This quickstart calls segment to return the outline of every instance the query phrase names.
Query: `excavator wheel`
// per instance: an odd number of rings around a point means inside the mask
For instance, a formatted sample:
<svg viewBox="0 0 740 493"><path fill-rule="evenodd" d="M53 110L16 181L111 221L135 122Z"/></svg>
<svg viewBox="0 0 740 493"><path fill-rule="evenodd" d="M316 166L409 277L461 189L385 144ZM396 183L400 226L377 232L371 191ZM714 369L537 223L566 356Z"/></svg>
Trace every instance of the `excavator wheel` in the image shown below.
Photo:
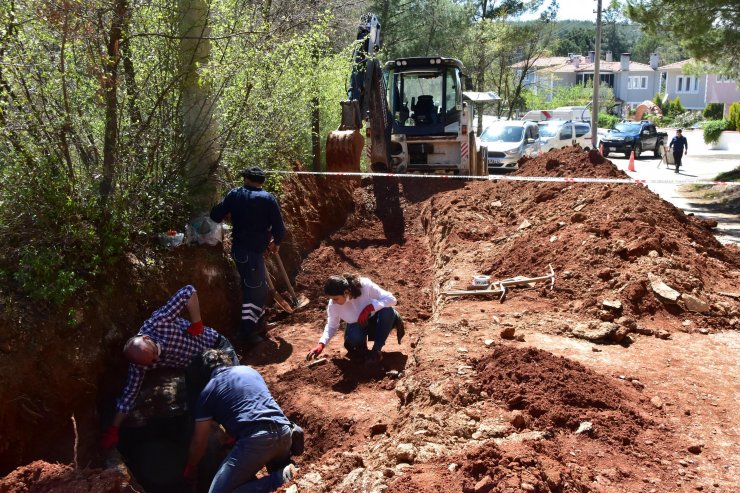
<svg viewBox="0 0 740 493"><path fill-rule="evenodd" d="M327 136L326 147L326 155L327 171L339 171L360 172L360 162L364 145L364 139L358 130L337 130L332 132Z"/></svg>

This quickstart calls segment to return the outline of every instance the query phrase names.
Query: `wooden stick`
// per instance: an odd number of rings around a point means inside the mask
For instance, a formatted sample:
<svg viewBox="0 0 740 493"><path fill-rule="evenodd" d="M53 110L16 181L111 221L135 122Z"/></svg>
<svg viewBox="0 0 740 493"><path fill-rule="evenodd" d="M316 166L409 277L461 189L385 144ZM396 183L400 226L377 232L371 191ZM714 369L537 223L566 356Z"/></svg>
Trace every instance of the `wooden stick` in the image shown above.
<svg viewBox="0 0 740 493"><path fill-rule="evenodd" d="M306 366L308 367L312 367L326 362L327 360L327 358L326 357L322 357L311 362Z"/></svg>

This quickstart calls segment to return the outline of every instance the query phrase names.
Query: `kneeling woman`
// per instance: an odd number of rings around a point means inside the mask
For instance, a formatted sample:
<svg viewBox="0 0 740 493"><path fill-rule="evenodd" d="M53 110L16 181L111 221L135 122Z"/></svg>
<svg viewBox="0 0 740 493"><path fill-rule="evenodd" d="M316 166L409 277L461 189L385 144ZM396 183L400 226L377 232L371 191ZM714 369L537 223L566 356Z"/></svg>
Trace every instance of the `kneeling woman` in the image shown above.
<svg viewBox="0 0 740 493"><path fill-rule="evenodd" d="M381 358L381 351L391 330L395 327L399 344L404 334L403 320L394 308L397 302L395 297L367 278L349 274L339 276L331 276L324 285L324 292L330 299L327 308L327 322L318 345L308 353L307 359L312 359L317 357L336 333L341 320L346 322L344 345L349 352L350 356L367 354L367 339L375 342L366 359L370 362L379 362Z"/></svg>

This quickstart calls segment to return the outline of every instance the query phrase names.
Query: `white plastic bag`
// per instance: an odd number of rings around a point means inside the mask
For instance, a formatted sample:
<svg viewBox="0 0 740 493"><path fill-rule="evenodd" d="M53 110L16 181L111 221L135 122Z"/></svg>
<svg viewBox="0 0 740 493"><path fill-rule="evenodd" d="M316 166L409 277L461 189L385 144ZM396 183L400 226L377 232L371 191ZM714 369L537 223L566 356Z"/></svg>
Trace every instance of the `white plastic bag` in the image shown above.
<svg viewBox="0 0 740 493"><path fill-rule="evenodd" d="M223 228L221 224L213 221L207 216L202 216L192 220L186 227L186 235L188 243L196 243L200 245L208 245L213 246L223 241Z"/></svg>

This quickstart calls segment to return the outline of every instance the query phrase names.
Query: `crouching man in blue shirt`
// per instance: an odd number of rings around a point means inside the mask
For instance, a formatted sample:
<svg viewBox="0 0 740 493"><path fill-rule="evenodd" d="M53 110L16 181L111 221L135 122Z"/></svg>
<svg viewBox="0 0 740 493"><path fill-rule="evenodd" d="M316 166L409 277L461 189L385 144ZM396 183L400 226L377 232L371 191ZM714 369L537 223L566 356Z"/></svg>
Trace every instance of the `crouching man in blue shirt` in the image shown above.
<svg viewBox="0 0 740 493"><path fill-rule="evenodd" d="M232 366L232 361L226 353L212 348L204 352L202 358L202 370L210 374L210 380L200 394L195 410L195 425L190 447L188 462L182 474L187 478L192 477L196 466L205 452L212 421L220 423L229 435L236 438L236 443L219 468L210 487L209 493L273 492L291 478L296 470L290 461L292 438L292 425L271 395L264 380L256 370L247 366ZM266 466L269 474L259 479L255 478L256 473Z"/></svg>

